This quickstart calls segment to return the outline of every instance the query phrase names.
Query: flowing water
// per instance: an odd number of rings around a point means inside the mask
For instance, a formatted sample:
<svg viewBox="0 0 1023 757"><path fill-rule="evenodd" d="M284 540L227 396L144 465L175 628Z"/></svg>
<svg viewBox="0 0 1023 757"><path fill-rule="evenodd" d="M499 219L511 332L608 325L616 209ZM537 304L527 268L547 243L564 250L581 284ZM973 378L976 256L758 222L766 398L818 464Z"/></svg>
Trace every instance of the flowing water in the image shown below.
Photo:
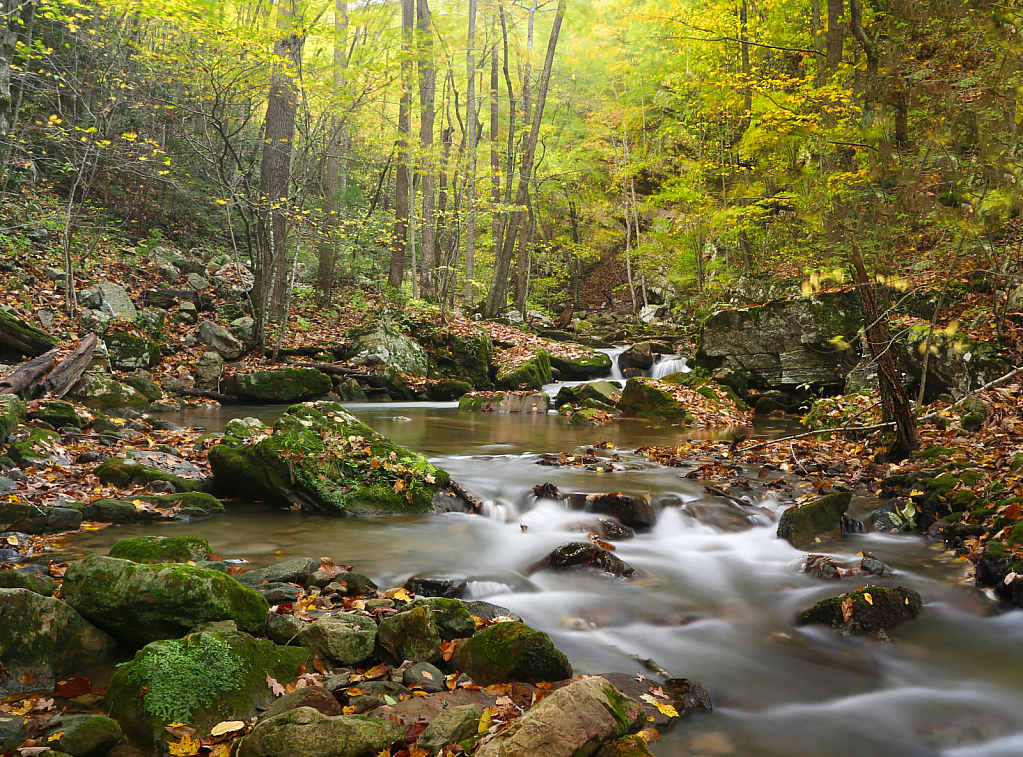
<svg viewBox="0 0 1023 757"><path fill-rule="evenodd" d="M204 535L222 558L245 558L258 565L295 556L329 556L370 576L382 587L396 586L415 574L469 578L471 595L505 606L550 635L579 673L641 672L631 655L654 659L675 675L704 683L715 702L714 714L686 718L651 747L660 756L824 757L1019 757L1023 750L1023 612L997 613L987 598L965 582L968 566L921 537L862 534L826 546L829 552L854 564L860 550L871 550L895 572L875 583L915 587L926 600L924 616L892 630L893 644L840 636L824 628L793 628L794 615L821 597L860 586L860 581L824 582L798 572L801 553L775 537L778 502L768 498L743 507L706 495L700 482L679 478L685 470L660 468L628 453L640 445L676 443L697 433L668 424L631 420L600 428L575 428L556 415L505 415L462 412L451 403L348 406L377 431L429 457L488 503L488 517L453 514L380 519L335 519L272 509L259 503L229 502L227 514L212 521L158 526L159 533ZM626 582L586 573L528 572L529 567L556 546L581 538L576 525L594 518L550 501L534 502L531 487L547 481L565 492L621 491L654 498L660 519L652 531L618 543L616 554L641 572L641 577ZM575 450L599 439L615 443L634 471L599 473L537 465L539 453ZM255 415L272 422L282 408L195 409L179 421L219 430L232 417ZM153 527L126 526L83 535L77 545L103 551L119 538L153 532ZM860 517L877 501L855 500Z"/></svg>

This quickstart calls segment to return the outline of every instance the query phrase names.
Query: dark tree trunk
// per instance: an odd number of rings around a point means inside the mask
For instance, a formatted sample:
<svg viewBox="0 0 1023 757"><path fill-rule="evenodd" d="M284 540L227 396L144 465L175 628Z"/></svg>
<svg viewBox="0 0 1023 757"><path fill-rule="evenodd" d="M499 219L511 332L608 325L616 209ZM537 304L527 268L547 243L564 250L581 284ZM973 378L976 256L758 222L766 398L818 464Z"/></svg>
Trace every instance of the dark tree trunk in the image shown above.
<svg viewBox="0 0 1023 757"><path fill-rule="evenodd" d="M0 381L0 394L17 394L23 392L47 372L54 365L58 351L54 349L42 355L34 358L24 363Z"/></svg>
<svg viewBox="0 0 1023 757"><path fill-rule="evenodd" d="M392 249L389 272L389 284L396 289L400 289L404 276L407 243L409 230L410 208L411 169L408 148L408 139L411 127L412 77L412 66L411 55L415 13L414 0L401 0L402 16L402 60L401 64L402 96L399 105L398 128L398 154L399 162L396 173L395 186L395 219L392 235Z"/></svg>

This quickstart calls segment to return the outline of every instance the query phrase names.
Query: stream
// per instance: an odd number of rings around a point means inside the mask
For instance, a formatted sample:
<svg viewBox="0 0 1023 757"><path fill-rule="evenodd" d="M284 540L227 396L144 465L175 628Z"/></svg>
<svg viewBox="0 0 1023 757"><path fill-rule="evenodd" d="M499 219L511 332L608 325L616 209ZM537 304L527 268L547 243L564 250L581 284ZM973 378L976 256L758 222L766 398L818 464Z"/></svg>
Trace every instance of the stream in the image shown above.
<svg viewBox="0 0 1023 757"><path fill-rule="evenodd" d="M714 714L689 716L650 746L657 756L822 757L1019 757L1023 752L1023 611L1002 613L965 579L971 566L920 537L867 533L822 546L846 564L858 564L857 552L870 550L894 572L872 583L913 587L926 600L924 616L890 631L894 644L840 636L827 628L793 628L794 616L820 598L864 585L861 579L826 582L798 572L801 553L775 536L778 502L769 498L744 509L704 493L702 482L680 478L686 469L660 468L631 453L638 447L718 434L643 420L628 420L597 428L571 426L558 415L483 414L459 411L455 403L347 404L373 428L402 445L425 454L487 503L488 517L453 514L375 519L330 519L249 502L227 501L227 514L214 520L153 526L116 526L76 537L72 547L104 552L120 538L151 533L204 536L221 558L245 558L257 566L297 556L328 556L370 576L382 588L397 586L413 575L454 576L470 580L468 593L508 608L550 635L579 673L624 672L653 676L625 653L654 659L674 674L704 683L715 703ZM628 582L587 573L527 572L527 568L557 546L582 537L572 526L594 518L551 501L533 502L532 486L550 481L563 492L617 491L650 496L660 505L655 529L617 544L617 555L642 573ZM536 465L540 453L577 450L601 439L614 444L635 470L606 474ZM232 417L256 416L272 424L284 407L195 408L168 418L219 432ZM792 431L792 421L766 421L756 429L761 434ZM878 500L854 500L852 514L863 519Z"/></svg>

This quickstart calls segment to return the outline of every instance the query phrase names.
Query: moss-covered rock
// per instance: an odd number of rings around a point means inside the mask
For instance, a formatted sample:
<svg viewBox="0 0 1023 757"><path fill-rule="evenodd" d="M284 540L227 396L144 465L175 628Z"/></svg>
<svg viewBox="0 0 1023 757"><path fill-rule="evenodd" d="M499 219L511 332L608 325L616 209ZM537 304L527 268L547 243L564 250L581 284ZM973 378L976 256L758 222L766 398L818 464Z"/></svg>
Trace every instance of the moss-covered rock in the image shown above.
<svg viewBox="0 0 1023 757"><path fill-rule="evenodd" d="M0 589L0 656L10 675L0 682L0 695L5 696L16 691L52 690L54 677L74 672L82 667L106 660L117 652L117 644L112 637L90 624L65 602L22 588ZM33 671L35 683L27 675L20 687L17 678L23 674L14 672L22 668Z"/></svg>
<svg viewBox="0 0 1023 757"><path fill-rule="evenodd" d="M125 371L130 371L150 368L156 365L160 357L160 351L159 346L155 341L122 331L113 331L103 337L108 350L111 364L114 368Z"/></svg>
<svg viewBox="0 0 1023 757"><path fill-rule="evenodd" d="M115 720L104 716L83 714L85 715L61 715L55 718L50 726L43 731L39 741L50 749L76 757L103 757L121 740L122 730Z"/></svg>
<svg viewBox="0 0 1023 757"><path fill-rule="evenodd" d="M523 362L513 366L502 365L498 367L495 383L498 389L502 389L515 391L520 390L537 390L552 382L551 365L547 352L541 349L533 356Z"/></svg>
<svg viewBox="0 0 1023 757"><path fill-rule="evenodd" d="M555 406L559 408L565 404L581 405L588 400L598 401L614 407L622 396L622 391L617 384L604 380L595 381L573 387L563 386L555 399Z"/></svg>
<svg viewBox="0 0 1023 757"><path fill-rule="evenodd" d="M397 328L393 323L383 320L369 325L353 329L346 335L351 342L351 346L346 356L354 364L375 367L388 366L399 372L417 376L427 376L430 358L420 344Z"/></svg>
<svg viewBox="0 0 1023 757"><path fill-rule="evenodd" d="M71 396L79 400L88 407L106 410L122 408L143 409L148 403L146 397L133 388L99 373L87 372L71 390Z"/></svg>
<svg viewBox="0 0 1023 757"><path fill-rule="evenodd" d="M413 324L414 332L419 343L425 348L430 359L430 377L466 382L471 385L465 392L474 389L489 389L492 385L490 377L490 365L494 351L489 333L484 329L478 327L474 334L451 330L435 321L424 319Z"/></svg>
<svg viewBox="0 0 1023 757"><path fill-rule="evenodd" d="M594 351L579 350L584 354L574 357L561 357L554 355L549 356L551 367L560 371L562 380L573 381L586 381L601 376L607 375L611 372L612 366L611 358L605 353Z"/></svg>
<svg viewBox="0 0 1023 757"><path fill-rule="evenodd" d="M548 408L549 400L548 396L541 392L512 392L474 392L463 395L459 400L459 409L483 412L545 414Z"/></svg>
<svg viewBox="0 0 1023 757"><path fill-rule="evenodd" d="M16 432L18 440L11 443L6 454L16 463L22 467L42 464L55 454L55 447L60 441L60 435L54 431L22 425Z"/></svg>
<svg viewBox="0 0 1023 757"><path fill-rule="evenodd" d="M435 661L441 658L440 635L430 607L420 606L383 619L379 626L379 643L399 661L409 660L414 663Z"/></svg>
<svg viewBox="0 0 1023 757"><path fill-rule="evenodd" d="M484 686L496 683L554 681L570 678L573 674L572 668L564 654L558 651L545 633L537 631L522 623L504 622L481 630L473 637L462 642L457 646L452 659L452 664L456 669L469 675L476 684Z"/></svg>
<svg viewBox="0 0 1023 757"><path fill-rule="evenodd" d="M156 640L179 637L201 623L232 619L241 631L262 635L269 606L262 596L222 573L187 565L146 565L120 559L91 555L83 560L72 563L65 574L62 591L68 603L84 617L128 644L140 646Z"/></svg>
<svg viewBox="0 0 1023 757"><path fill-rule="evenodd" d="M331 614L305 626L297 632L293 642L316 652L325 658L344 665L356 665L365 661L373 654L377 637L377 626L372 617L356 613L343 612Z"/></svg>
<svg viewBox="0 0 1023 757"><path fill-rule="evenodd" d="M0 502L0 530L18 531L31 534L52 533L78 530L83 518L81 511L71 507L50 507L33 504L22 504L18 502Z"/></svg>
<svg viewBox="0 0 1023 757"><path fill-rule="evenodd" d="M831 538L841 534L841 520L851 501L851 494L847 492L829 494L815 501L791 507L784 512L779 521L777 532L778 538L785 539L798 549L803 549L821 538Z"/></svg>
<svg viewBox="0 0 1023 757"><path fill-rule="evenodd" d="M434 493L449 480L447 473L434 466L424 457L403 448L378 434L336 402L320 403L291 406L275 425L273 434L251 444L227 435L210 452L209 459L218 486L225 491L286 506L298 505L306 509L334 514L427 512L431 510Z"/></svg>
<svg viewBox="0 0 1023 757"><path fill-rule="evenodd" d="M597 753L595 757L653 757L646 740L637 735L630 735L605 744Z"/></svg>
<svg viewBox="0 0 1023 757"><path fill-rule="evenodd" d="M58 338L24 321L5 311L0 311L0 328L5 336L5 345L18 350L23 354L32 357L40 356L59 344Z"/></svg>
<svg viewBox="0 0 1023 757"><path fill-rule="evenodd" d="M402 725L388 720L355 716L327 716L310 707L301 707L259 722L240 743L237 757L279 757L297 755L304 757L368 757L389 753L391 747L405 743L406 731Z"/></svg>
<svg viewBox="0 0 1023 757"><path fill-rule="evenodd" d="M47 597L51 596L57 587L57 582L49 576L32 571L18 570L0 570L0 589L25 589Z"/></svg>
<svg viewBox="0 0 1023 757"><path fill-rule="evenodd" d="M216 497L202 492L184 492L184 493L165 495L140 495L123 499L103 499L95 501L81 509L81 514L84 520L107 523L138 523L167 520L188 520L224 513L224 506Z"/></svg>
<svg viewBox="0 0 1023 757"><path fill-rule="evenodd" d="M471 637L475 632L476 628L475 621L464 603L457 599L437 597L418 598L400 610L399 614L408 610L422 607L429 610L441 638L447 640Z"/></svg>
<svg viewBox="0 0 1023 757"><path fill-rule="evenodd" d="M133 388L145 397L149 402L155 402L163 399L164 395L162 388L149 375L142 375L146 372L142 372L132 375L123 376L122 381Z"/></svg>
<svg viewBox="0 0 1023 757"><path fill-rule="evenodd" d="M17 395L11 394L0 394L0 433L2 433L2 439L4 439L16 429L25 417L25 404Z"/></svg>
<svg viewBox="0 0 1023 757"><path fill-rule="evenodd" d="M133 486L145 485L158 481L165 481L171 483L177 492L200 492L203 487L202 481L185 478L165 471L157 467L129 461L122 458L111 458L95 468L93 472L101 482L121 488L129 488Z"/></svg>
<svg viewBox="0 0 1023 757"><path fill-rule="evenodd" d="M310 651L299 647L284 647L240 633L202 632L179 639L156 641L141 649L131 661L119 667L109 683L106 703L111 715L118 719L126 734L141 746L162 753L171 737L164 728L174 722L187 723L205 737L214 725L225 720L248 720L273 702L273 694L267 684L267 675L283 684L295 679L311 656Z"/></svg>
<svg viewBox="0 0 1023 757"><path fill-rule="evenodd" d="M628 417L661 418L668 420L677 420L686 424L694 424L696 420L683 404L679 402L668 392L656 385L656 380L647 378L638 377L629 379L616 407Z"/></svg>
<svg viewBox="0 0 1023 757"><path fill-rule="evenodd" d="M918 616L922 610L922 599L916 591L904 587L890 588L874 586L862 588L848 594L821 600L798 616L797 625L824 624L846 633L869 633L888 628Z"/></svg>
<svg viewBox="0 0 1023 757"><path fill-rule="evenodd" d="M450 401L457 400L465 394L473 391L474 386L468 382L454 379L439 379L426 386L428 397L431 401ZM484 386L489 385L488 381Z"/></svg>
<svg viewBox="0 0 1023 757"><path fill-rule="evenodd" d="M32 420L42 420L57 429L68 427L82 428L85 424L83 419L79 416L74 404L61 400L52 400L43 402L27 413L27 419Z"/></svg>
<svg viewBox="0 0 1023 757"><path fill-rule="evenodd" d="M165 562L175 562L180 563L205 559L212 551L206 539L200 537L182 536L171 537L163 536L142 536L125 538L115 543L108 552L110 557L128 560L138 563Z"/></svg>
<svg viewBox="0 0 1023 757"><path fill-rule="evenodd" d="M327 375L313 368L287 368L278 370L268 370L234 374L225 384L229 393L237 395L242 401L253 403L285 403L310 400L330 393L333 387L331 380Z"/></svg>

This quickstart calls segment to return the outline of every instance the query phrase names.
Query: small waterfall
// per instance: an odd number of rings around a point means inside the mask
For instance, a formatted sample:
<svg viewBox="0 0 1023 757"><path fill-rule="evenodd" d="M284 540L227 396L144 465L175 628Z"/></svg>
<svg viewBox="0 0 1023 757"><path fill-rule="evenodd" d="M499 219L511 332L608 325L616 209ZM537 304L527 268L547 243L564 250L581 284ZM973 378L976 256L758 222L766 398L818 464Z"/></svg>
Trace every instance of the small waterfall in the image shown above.
<svg viewBox="0 0 1023 757"><path fill-rule="evenodd" d="M687 364L686 358L676 355L662 355L658 361L653 366L650 374L652 378L661 378L676 373L682 373L691 372L691 368Z"/></svg>

